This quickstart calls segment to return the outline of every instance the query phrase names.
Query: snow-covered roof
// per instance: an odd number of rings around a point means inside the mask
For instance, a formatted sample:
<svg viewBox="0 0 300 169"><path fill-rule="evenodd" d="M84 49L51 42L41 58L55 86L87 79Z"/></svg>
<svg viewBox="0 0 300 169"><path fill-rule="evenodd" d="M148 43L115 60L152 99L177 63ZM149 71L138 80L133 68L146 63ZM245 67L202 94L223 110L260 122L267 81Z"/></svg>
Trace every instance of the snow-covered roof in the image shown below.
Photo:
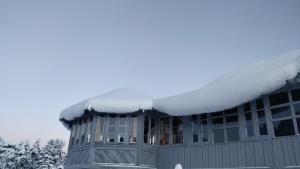
<svg viewBox="0 0 300 169"><path fill-rule="evenodd" d="M283 55L277 58L247 66L242 69L235 72L229 73L215 80L203 87L197 90L164 98L158 99L154 101L154 108L162 112L172 115L188 115L209 112L219 111L234 107L252 100L264 94L270 93L284 86L287 80L294 79L300 70L300 49Z"/></svg>
<svg viewBox="0 0 300 169"><path fill-rule="evenodd" d="M152 98L149 96L143 93L138 90L131 87L126 87L124 88L120 88L92 98L86 100L69 107L62 111L60 115L60 120L64 119L65 120L70 121L77 117L81 117L84 114L85 110L94 110L98 112L113 113L130 113L135 112L139 110L147 110L152 109Z"/></svg>
<svg viewBox="0 0 300 169"><path fill-rule="evenodd" d="M158 111L171 115L178 116L213 112L223 110L237 106L257 98L264 94L270 93L284 86L287 80L294 79L300 70L300 50L297 50L283 55L277 58L247 66L238 71L226 74L203 87L197 90L181 94L153 100L152 98L133 88L129 87L117 89L99 96L88 99L72 106L62 111L59 119L70 121L77 117L81 117L84 113L85 110L94 110L98 112L115 113L128 113L135 112L139 110L149 110L153 108Z"/></svg>

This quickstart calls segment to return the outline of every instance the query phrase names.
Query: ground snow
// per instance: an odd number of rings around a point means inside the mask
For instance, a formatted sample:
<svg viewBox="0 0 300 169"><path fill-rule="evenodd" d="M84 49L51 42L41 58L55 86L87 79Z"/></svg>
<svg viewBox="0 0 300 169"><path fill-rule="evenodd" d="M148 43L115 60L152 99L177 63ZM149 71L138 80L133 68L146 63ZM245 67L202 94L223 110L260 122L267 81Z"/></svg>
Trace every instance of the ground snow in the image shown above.
<svg viewBox="0 0 300 169"><path fill-rule="evenodd" d="M86 100L66 109L61 113L60 118L69 121L75 118L83 115L85 109L89 110L93 109L99 112L116 113L128 113L140 110L148 110L153 108L159 111L172 115L187 115L218 111L228 109L247 102L256 98L264 94L272 92L284 86L287 80L294 79L300 70L300 50L297 50L265 62L261 62L245 67L238 71L227 74L217 79L205 86L197 90L181 94L154 100L150 97L135 89L128 87L114 90L99 96Z"/></svg>
<svg viewBox="0 0 300 169"><path fill-rule="evenodd" d="M181 164L176 164L175 169L182 169L182 168Z"/></svg>

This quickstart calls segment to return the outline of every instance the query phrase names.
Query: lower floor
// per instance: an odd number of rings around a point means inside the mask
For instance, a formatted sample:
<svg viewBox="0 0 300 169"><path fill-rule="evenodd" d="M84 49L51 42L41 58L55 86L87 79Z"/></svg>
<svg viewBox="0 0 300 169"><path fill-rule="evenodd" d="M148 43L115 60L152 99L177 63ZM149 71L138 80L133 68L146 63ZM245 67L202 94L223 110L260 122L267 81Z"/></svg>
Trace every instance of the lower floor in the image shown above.
<svg viewBox="0 0 300 169"><path fill-rule="evenodd" d="M287 168L296 168L300 169L300 136L290 136L288 137L275 138L271 139L269 138L261 140L251 140L240 142L221 144L198 145L190 146L174 146L170 145L166 146L161 146L152 151L146 150L141 153L143 154L137 154L135 149L125 148L112 148L110 149L98 147L77 149L69 151L68 160L65 167L68 169L91 168L100 169L116 169L120 168L124 169L135 168L142 169L146 168L167 169L174 169L175 165L179 163L183 166L184 169L217 168L222 168L233 169L242 168L246 169L253 168L272 168L276 169ZM135 165L137 160L139 161L140 165Z"/></svg>

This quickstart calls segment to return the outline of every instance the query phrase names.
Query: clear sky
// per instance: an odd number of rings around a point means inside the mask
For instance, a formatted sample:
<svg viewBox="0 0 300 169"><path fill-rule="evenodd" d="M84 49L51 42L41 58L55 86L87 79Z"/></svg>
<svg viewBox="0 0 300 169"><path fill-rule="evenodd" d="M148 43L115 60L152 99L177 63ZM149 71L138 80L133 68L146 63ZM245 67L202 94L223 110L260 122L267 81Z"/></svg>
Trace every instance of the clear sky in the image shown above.
<svg viewBox="0 0 300 169"><path fill-rule="evenodd" d="M199 88L224 73L231 71L248 64L274 57L294 49L300 48L300 0L230 0L226 1L202 0L179 1L147 0L67 1L54 0L42 1L22 1L0 0L0 136L14 143L27 139L32 142L39 138L44 142L51 138L61 138L67 141L69 133L58 121L60 111L66 107L85 99L119 87L132 86L144 91L155 98L171 95Z"/></svg>

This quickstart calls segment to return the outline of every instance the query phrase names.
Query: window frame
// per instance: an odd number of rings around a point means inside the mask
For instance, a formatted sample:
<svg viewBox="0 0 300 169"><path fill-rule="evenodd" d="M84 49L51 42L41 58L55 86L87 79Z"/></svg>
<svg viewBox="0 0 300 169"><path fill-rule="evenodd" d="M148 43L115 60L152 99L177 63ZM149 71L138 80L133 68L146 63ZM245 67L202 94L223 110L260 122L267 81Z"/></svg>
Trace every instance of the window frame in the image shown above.
<svg viewBox="0 0 300 169"><path fill-rule="evenodd" d="M174 145L179 145L184 144L185 132L185 130L184 123L185 125L184 118L183 116L173 116L171 119L171 123L170 127L172 132L170 132L172 133L168 136L171 137L171 144ZM176 119L180 119L182 123L181 122L182 128L182 142L177 143L176 144L174 140L176 136L174 134L174 120ZM179 132L178 137L180 137L180 133Z"/></svg>
<svg viewBox="0 0 300 169"><path fill-rule="evenodd" d="M210 137L210 132L211 134L210 127L210 113L201 113L203 114L198 114L192 115L190 116L191 126L191 144L209 144L211 140ZM202 137L204 136L200 135L204 133L207 132L207 141L203 141ZM206 121L206 128L203 128L202 121ZM193 124L193 117L197 118L196 119L195 127ZM197 140L195 143L194 138L194 134L198 135L197 136ZM206 116L206 119L201 117Z"/></svg>
<svg viewBox="0 0 300 169"><path fill-rule="evenodd" d="M241 120L239 115L238 106L230 109L227 109L223 111L215 112L213 113L217 113L217 115L212 113L211 116L211 123L212 137L212 143L215 144L220 144L237 142L241 141L240 126L240 120ZM233 128L237 128L238 140L230 141L229 140L228 133L228 129L232 129ZM220 142L216 143L215 140L215 135L214 131L217 130L223 130L224 136L224 142ZM235 124L231 124L226 121L226 117L237 116L237 121ZM223 124L222 125L214 126L213 120L216 119L222 118L223 122ZM232 110L236 110L232 112ZM232 113L227 113L230 112Z"/></svg>
<svg viewBox="0 0 300 169"><path fill-rule="evenodd" d="M279 91L276 93L286 92L288 96L288 100L290 100L286 103L280 104L273 106L270 105L272 104L269 104L269 108L271 113L271 120L273 132L273 136L274 138L287 137L291 137L297 135L299 135L298 125L297 123L297 119L300 118L300 115L296 115L295 113L294 104L298 104L300 103L299 99L298 101L294 101L292 96L292 92L296 90L300 89L299 86L297 87L293 87L285 90ZM282 136L278 136L276 137L275 129L274 126L274 122L283 121L285 120L292 120L292 124L294 129L294 134ZM272 109L278 108L282 108L280 107L289 107L291 113L289 116L285 117L276 118L274 119L272 115Z"/></svg>

